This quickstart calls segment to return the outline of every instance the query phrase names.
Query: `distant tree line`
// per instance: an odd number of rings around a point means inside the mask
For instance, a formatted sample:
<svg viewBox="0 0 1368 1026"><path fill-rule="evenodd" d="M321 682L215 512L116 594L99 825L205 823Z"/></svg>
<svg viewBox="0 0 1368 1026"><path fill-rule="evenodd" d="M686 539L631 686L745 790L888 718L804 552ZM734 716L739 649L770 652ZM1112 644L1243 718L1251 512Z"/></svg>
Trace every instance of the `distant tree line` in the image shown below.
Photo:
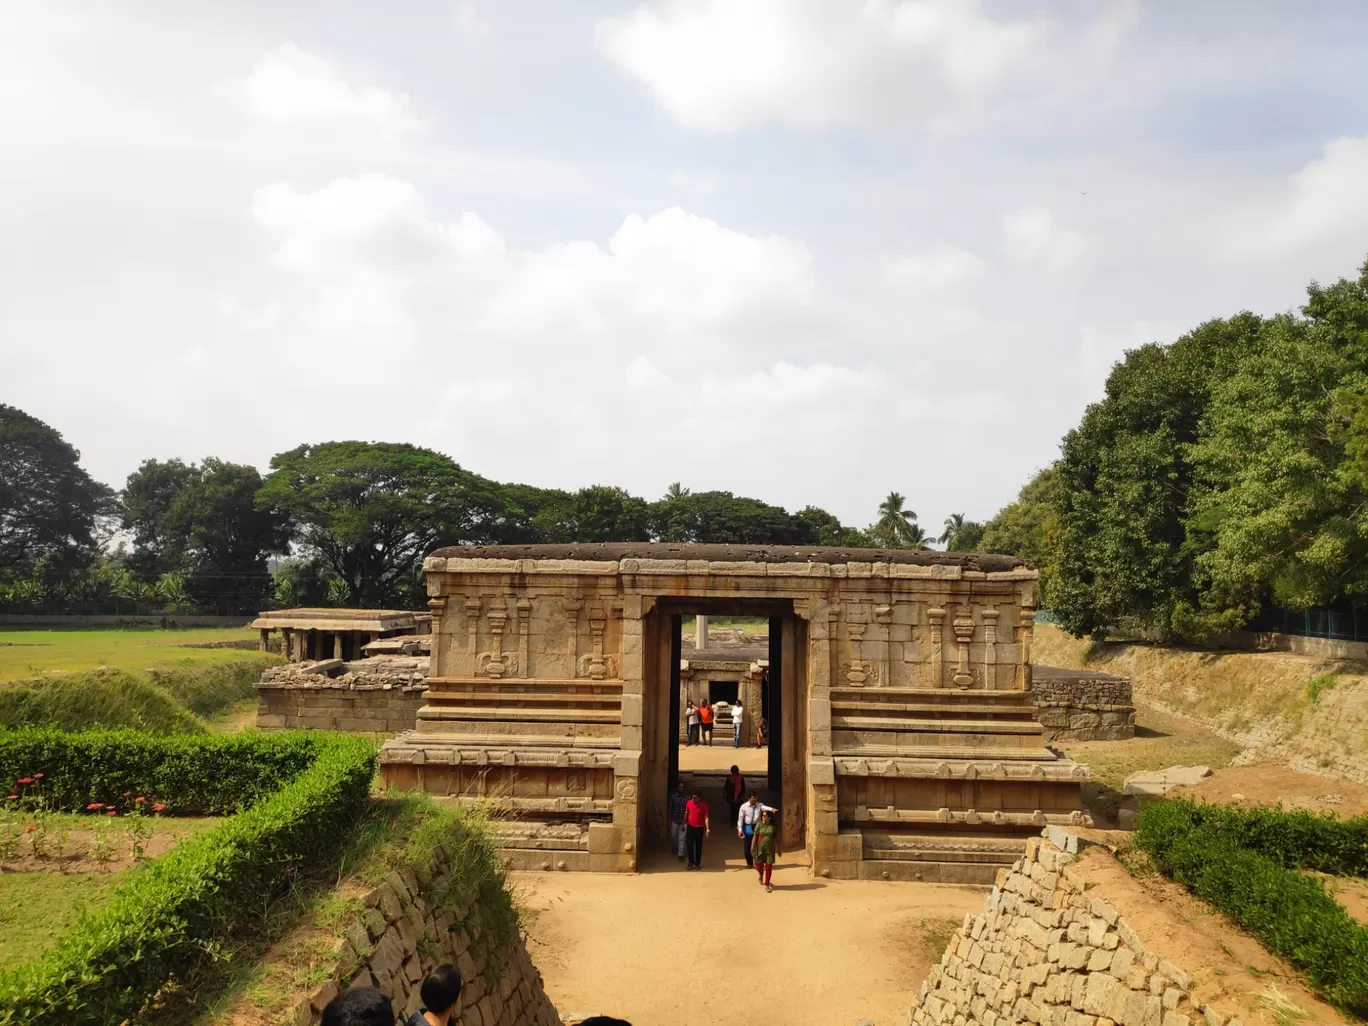
<svg viewBox="0 0 1368 1026"><path fill-rule="evenodd" d="M247 614L262 608L313 605L420 608L425 599L421 559L439 545L643 541L901 547L925 547L929 540L901 494L890 493L867 529L848 527L827 511L811 505L796 512L726 491L693 492L677 483L658 501L647 501L616 487L597 485L571 491L497 482L468 471L440 452L406 444L345 441L302 446L274 456L264 478L256 468L212 458L196 464L150 458L131 474L118 493L90 477L79 465L79 455L56 430L16 408L0 405L0 610L15 612L127 613L184 612Z"/></svg>
<svg viewBox="0 0 1368 1026"><path fill-rule="evenodd" d="M1080 424L1063 438L1060 459L1037 475L983 530L982 549L1019 554L1041 567L1044 601L1071 634L1100 637L1123 630L1197 642L1230 630L1259 625L1273 610L1362 607L1368 594L1368 262L1357 279L1310 285L1301 312L1262 317L1247 312L1203 324L1168 345L1150 344L1129 352L1110 374L1103 399L1087 408Z"/></svg>

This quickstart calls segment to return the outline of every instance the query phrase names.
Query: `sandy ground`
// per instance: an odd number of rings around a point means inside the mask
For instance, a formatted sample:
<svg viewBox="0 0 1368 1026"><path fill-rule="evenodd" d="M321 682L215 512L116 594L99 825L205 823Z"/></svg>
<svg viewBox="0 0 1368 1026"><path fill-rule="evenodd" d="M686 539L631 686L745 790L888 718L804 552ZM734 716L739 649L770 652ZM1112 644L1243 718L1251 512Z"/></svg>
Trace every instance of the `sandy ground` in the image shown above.
<svg viewBox="0 0 1368 1026"><path fill-rule="evenodd" d="M514 883L534 917L529 927L532 958L542 973L549 996L562 1014L595 1012L623 1017L637 1026L689 1023L698 1026L750 1026L755 1023L852 1024L865 1017L882 1026L902 1026L917 988L965 913L983 910L984 889L935 885L812 880L804 866L788 858L775 868L775 892L767 894L741 860L734 833L723 840L715 833L705 852L705 871L690 874L667 856L639 875L515 874Z"/></svg>
<svg viewBox="0 0 1368 1026"><path fill-rule="evenodd" d="M1192 794L1211 802L1268 805L1280 804L1288 808L1301 808L1321 812L1332 812L1341 817L1353 817L1368 812L1368 786L1353 781L1303 773L1275 761L1221 769L1195 787L1175 789L1174 795Z"/></svg>
<svg viewBox="0 0 1368 1026"><path fill-rule="evenodd" d="M763 776L767 768L768 750L763 748L732 748L729 740L725 747L719 743L712 746L679 746L679 769L686 771L711 770L726 772L732 765L737 765L746 776Z"/></svg>

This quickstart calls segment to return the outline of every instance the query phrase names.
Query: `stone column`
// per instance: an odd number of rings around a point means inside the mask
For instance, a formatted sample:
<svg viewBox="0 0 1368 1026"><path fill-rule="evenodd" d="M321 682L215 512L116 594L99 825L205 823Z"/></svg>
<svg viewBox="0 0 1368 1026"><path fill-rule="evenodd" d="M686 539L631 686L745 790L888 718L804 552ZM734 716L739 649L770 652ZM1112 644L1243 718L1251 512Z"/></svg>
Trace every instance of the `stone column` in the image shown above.
<svg viewBox="0 0 1368 1026"><path fill-rule="evenodd" d="M270 633L270 629L259 629L259 651L263 653L267 652Z"/></svg>
<svg viewBox="0 0 1368 1026"><path fill-rule="evenodd" d="M930 680L930 686L938 688L943 686L943 657L944 653L943 640L943 622L947 611L943 608L930 608L927 612L931 630Z"/></svg>
<svg viewBox="0 0 1368 1026"><path fill-rule="evenodd" d="M333 659L341 660L343 656L343 637L341 632L334 632L333 637Z"/></svg>
<svg viewBox="0 0 1368 1026"><path fill-rule="evenodd" d="M702 614L697 614L695 618L696 627L695 632L695 649L702 650L707 647L708 637L708 619L706 615Z"/></svg>

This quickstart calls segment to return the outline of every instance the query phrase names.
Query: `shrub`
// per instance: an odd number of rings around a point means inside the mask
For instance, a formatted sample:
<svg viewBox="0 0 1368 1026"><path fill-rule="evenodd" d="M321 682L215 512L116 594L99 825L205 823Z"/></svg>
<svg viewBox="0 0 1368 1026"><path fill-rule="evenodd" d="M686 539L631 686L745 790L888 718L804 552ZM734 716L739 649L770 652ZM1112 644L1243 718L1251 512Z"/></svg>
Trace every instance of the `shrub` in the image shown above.
<svg viewBox="0 0 1368 1026"><path fill-rule="evenodd" d="M340 735L316 735L292 740L313 756L311 763L276 793L153 863L119 888L109 908L76 926L42 961L0 973L0 1025L57 1021L69 1026L100 1026L111 1021L138 1020L166 987L182 983L215 957L227 941L262 921L273 903L289 890L307 868L334 861L353 823L366 805L376 762L374 745L363 739ZM131 746L135 735L103 735L107 742L116 737Z"/></svg>
<svg viewBox="0 0 1368 1026"><path fill-rule="evenodd" d="M1228 838L1239 847L1251 850L1286 868L1313 870L1335 876L1368 876L1368 815L1342 821L1330 813L1262 807L1246 809L1232 806L1203 804L1185 800L1168 803L1184 810L1183 815L1194 825Z"/></svg>
<svg viewBox="0 0 1368 1026"><path fill-rule="evenodd" d="M55 808L79 812L92 802L111 802L128 790L166 802L174 813L229 814L240 811L281 788L311 764L329 735L301 732L261 734L250 732L233 735L168 735L102 730L70 733L48 728L28 728L0 733L0 783L13 787L16 780L42 773Z"/></svg>
<svg viewBox="0 0 1368 1026"><path fill-rule="evenodd" d="M263 670L268 666L278 664L281 660L256 655L224 663L168 668L154 668L148 671L152 682L162 688L192 713L202 717L211 717L223 711L234 703L255 697L257 684Z"/></svg>
<svg viewBox="0 0 1368 1026"><path fill-rule="evenodd" d="M1320 881L1279 863L1241 842L1237 816L1227 818L1224 807L1200 806L1189 801L1165 801L1147 805L1138 816L1135 837L1161 870L1259 938L1261 942L1296 965L1334 1006L1362 1018L1368 1015L1368 930L1351 917L1327 892ZM1258 836L1273 837L1272 830L1263 829ZM1267 816L1291 815L1265 809Z"/></svg>

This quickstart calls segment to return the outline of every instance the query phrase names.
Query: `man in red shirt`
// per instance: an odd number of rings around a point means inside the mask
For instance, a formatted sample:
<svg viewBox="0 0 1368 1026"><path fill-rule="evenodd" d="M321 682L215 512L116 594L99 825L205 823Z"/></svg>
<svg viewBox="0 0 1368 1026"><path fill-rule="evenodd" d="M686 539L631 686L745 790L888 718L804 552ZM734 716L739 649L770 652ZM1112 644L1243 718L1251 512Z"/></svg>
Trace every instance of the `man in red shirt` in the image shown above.
<svg viewBox="0 0 1368 1026"><path fill-rule="evenodd" d="M685 808L685 818L686 828L685 845L689 871L700 869L704 837L710 834L709 806L700 793L694 792Z"/></svg>

